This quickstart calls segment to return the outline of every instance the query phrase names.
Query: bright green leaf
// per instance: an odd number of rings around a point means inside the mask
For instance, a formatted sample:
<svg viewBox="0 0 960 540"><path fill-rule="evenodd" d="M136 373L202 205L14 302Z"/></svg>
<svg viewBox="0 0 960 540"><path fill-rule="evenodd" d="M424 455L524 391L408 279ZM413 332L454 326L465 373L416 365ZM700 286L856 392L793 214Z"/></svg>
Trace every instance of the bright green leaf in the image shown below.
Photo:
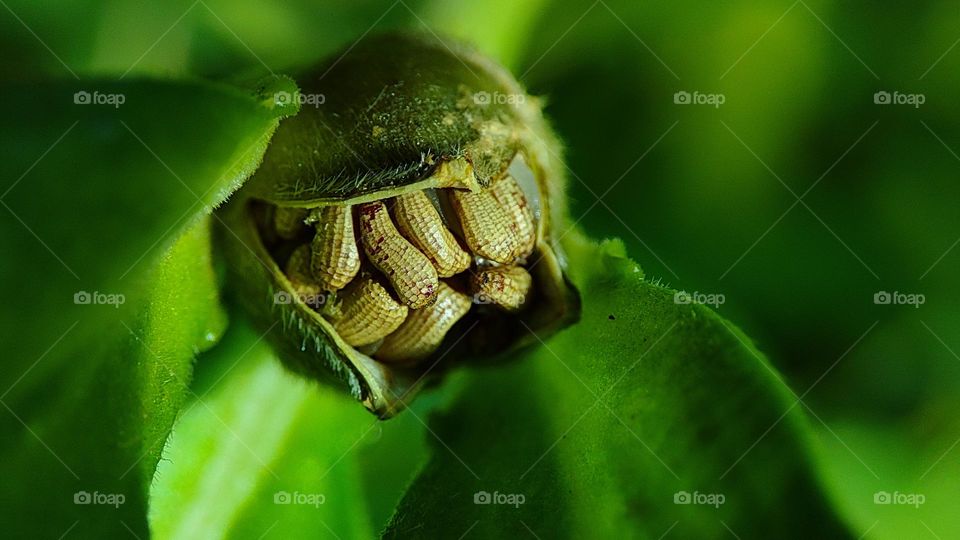
<svg viewBox="0 0 960 540"><path fill-rule="evenodd" d="M202 358L194 386L196 393L174 429L151 492L151 529L158 538L293 538L306 534L346 538L370 538L383 526L426 449L422 443L423 430L413 413L383 424L348 396L328 387L322 387L285 371L266 341L243 323L233 326L222 344Z"/></svg>

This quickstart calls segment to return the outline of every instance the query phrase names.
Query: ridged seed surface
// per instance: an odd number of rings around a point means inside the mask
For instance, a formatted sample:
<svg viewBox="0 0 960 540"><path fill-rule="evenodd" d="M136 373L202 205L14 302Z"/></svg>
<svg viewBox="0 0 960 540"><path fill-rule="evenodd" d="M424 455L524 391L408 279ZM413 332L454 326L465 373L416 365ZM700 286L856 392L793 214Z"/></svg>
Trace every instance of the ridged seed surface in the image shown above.
<svg viewBox="0 0 960 540"><path fill-rule="evenodd" d="M465 242L474 253L487 259L501 263L508 264L514 261L516 254L523 250L513 228L513 219L507 209L498 202L490 189L477 192L458 190L452 190L450 201L459 219Z"/></svg>
<svg viewBox="0 0 960 540"><path fill-rule="evenodd" d="M528 257L534 250L536 239L536 233L533 214L530 208L525 195L517 181L511 175L507 175L494 184L491 188L494 197L511 217L511 227L518 239L518 250L514 255L514 259Z"/></svg>
<svg viewBox="0 0 960 540"><path fill-rule="evenodd" d="M396 301L384 287L368 276L359 280L345 290L340 310L341 316L333 324L336 331L349 345L356 347L367 345L376 342L397 329L407 317L408 308Z"/></svg>
<svg viewBox="0 0 960 540"><path fill-rule="evenodd" d="M472 300L467 296L457 292L441 281L437 293L437 301L431 306L410 312L407 318L396 331L386 337L374 356L378 359L387 362L403 362L421 359L431 354L439 347L450 328L470 310Z"/></svg>
<svg viewBox="0 0 960 540"><path fill-rule="evenodd" d="M339 302L308 301L330 322L339 336L351 347L371 347L373 357L384 362L408 363L426 358L436 351L452 327L469 312L473 303L491 304L509 313L522 309L532 291L533 278L520 264L535 251L537 234L535 216L519 183L508 173L481 191L447 188L436 191L449 205L455 236L427 192L418 191L396 196L389 202L382 200L352 206L339 204L308 209L275 207L271 219L278 237L288 240L300 238L311 224L315 227L313 240L294 249L284 268L295 295L320 297L321 293L338 291ZM459 293L441 280L469 270L477 257L481 259L462 282L469 287L469 294ZM386 279L370 274L374 268Z"/></svg>
<svg viewBox="0 0 960 540"><path fill-rule="evenodd" d="M347 285L356 275L360 268L360 256L354 232L353 218L350 206L335 205L316 208L316 233L312 241L312 252L311 267L314 277L323 290L336 291Z"/></svg>
<svg viewBox="0 0 960 540"><path fill-rule="evenodd" d="M447 228L442 218L433 203L424 192L418 191L401 195L395 198L394 213L398 228L405 237L430 259L440 277L450 277L467 269L471 263L471 256L462 249L454 236Z"/></svg>
<svg viewBox="0 0 960 540"><path fill-rule="evenodd" d="M382 201L358 205L361 241L365 253L372 264L385 275L404 304L415 310L434 303L439 283L438 274L426 256L399 234L385 205Z"/></svg>
<svg viewBox="0 0 960 540"><path fill-rule="evenodd" d="M475 295L475 300L479 303L491 303L508 311L516 311L523 305L530 291L532 283L532 277L525 269L519 266L502 266L480 269L471 278L471 285Z"/></svg>

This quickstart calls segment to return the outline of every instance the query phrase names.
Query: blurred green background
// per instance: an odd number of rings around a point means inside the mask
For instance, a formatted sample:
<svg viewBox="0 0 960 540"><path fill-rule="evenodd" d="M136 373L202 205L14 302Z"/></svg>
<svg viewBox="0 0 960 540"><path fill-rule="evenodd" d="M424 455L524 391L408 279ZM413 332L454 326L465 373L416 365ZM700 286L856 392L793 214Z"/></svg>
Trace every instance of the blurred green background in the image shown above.
<svg viewBox="0 0 960 540"><path fill-rule="evenodd" d="M676 2L661 4L628 1L328 2L245 2L206 0L154 3L63 1L54 8L35 2L6 2L0 10L0 75L6 79L118 77L231 78L260 72L291 73L368 33L387 28L419 28L464 38L508 65L532 93L547 97L547 112L566 143L571 217L593 237L621 237L648 276L685 291L725 295L719 313L742 327L777 366L804 406L818 435L817 458L831 494L856 533L872 538L960 537L960 513L956 513L960 465L960 420L955 413L960 382L960 281L960 101L960 13L953 2L917 2L882 7L866 2ZM924 493L923 506L890 508L874 504L874 492ZM882 291L925 295L920 306L875 304L874 296ZM675 103L676 92L724 96L721 106ZM923 105L876 103L875 93L923 96Z"/></svg>

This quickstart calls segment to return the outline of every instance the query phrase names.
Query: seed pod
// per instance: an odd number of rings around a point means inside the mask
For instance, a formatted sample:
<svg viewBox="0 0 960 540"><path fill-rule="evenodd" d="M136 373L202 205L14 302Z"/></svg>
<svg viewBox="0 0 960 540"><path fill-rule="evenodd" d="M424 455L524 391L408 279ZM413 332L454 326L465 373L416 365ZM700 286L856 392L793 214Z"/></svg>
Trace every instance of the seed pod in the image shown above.
<svg viewBox="0 0 960 540"><path fill-rule="evenodd" d="M393 34L366 38L297 78L303 93L324 95L323 105L305 108L280 124L257 171L219 212L222 226L217 237L228 273L228 288L264 332L281 320L280 330L266 333L288 367L309 377L345 386L376 415L386 419L400 411L423 384L444 376L453 358L461 365L535 342L528 328L542 338L578 318L578 296L566 279L556 226L564 218L563 165L558 161L556 139L541 116L538 100L526 95L517 82L498 65L459 44L439 42L433 35ZM519 269L504 271L504 291L497 304L513 311L479 309L464 291L470 280L457 275L469 266L471 275L483 275L491 260ZM276 211L287 206L310 210L303 226L286 227ZM310 304L294 293L304 290L340 291ZM533 301L519 302L518 291L527 289ZM477 290L497 282L495 278L477 284ZM436 193L439 208L426 198Z"/></svg>

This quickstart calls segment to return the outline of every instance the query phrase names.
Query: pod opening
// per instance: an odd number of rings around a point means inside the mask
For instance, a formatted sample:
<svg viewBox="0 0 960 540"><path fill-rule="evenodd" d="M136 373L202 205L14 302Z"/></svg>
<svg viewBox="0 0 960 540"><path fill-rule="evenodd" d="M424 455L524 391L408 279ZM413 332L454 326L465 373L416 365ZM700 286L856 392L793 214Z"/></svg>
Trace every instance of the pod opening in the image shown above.
<svg viewBox="0 0 960 540"><path fill-rule="evenodd" d="M388 365L400 367L431 365L445 356L451 360L488 358L528 340L542 321L556 318L556 287L546 265L537 265L542 259L555 257L544 238L540 221L545 211L535 176L518 153L508 170L482 188L473 178L449 178L452 170L471 176L470 166L440 166L434 176L445 175L442 181L426 181L399 192L384 193L383 198L356 202L330 202L308 207L279 206L262 200L251 200L249 210L264 247L284 274L292 297L313 309L331 325L342 341L361 354Z"/></svg>

